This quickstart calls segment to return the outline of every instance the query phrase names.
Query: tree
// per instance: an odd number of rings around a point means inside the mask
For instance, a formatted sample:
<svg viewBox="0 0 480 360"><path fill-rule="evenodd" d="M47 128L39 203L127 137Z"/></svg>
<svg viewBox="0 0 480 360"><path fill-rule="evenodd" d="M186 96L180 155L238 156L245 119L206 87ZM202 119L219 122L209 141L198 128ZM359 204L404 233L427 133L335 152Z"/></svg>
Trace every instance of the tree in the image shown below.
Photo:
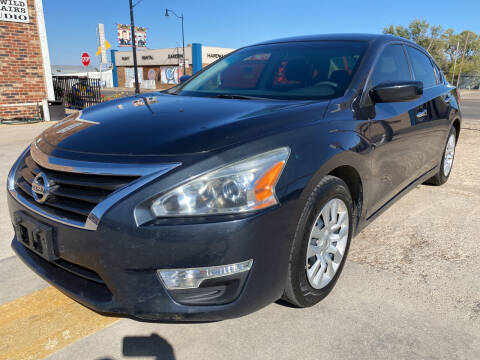
<svg viewBox="0 0 480 360"><path fill-rule="evenodd" d="M464 74L480 73L480 36L473 32L468 30L456 34L454 30L450 28L445 30L439 25L430 25L426 20L415 19L406 27L399 25L391 25L383 29L383 34L390 34L408 39L415 42L425 48L433 57L442 70L452 82L459 75L460 71Z"/></svg>

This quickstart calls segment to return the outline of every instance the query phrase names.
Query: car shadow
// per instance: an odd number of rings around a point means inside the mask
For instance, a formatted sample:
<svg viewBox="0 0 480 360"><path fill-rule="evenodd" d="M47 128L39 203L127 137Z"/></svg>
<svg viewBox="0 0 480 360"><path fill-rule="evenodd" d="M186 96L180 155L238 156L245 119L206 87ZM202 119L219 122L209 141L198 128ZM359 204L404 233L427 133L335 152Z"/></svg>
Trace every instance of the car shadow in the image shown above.
<svg viewBox="0 0 480 360"><path fill-rule="evenodd" d="M153 333L148 336L126 336L123 338L122 353L124 357L152 357L156 360L174 360L176 359L172 345L162 337L155 333ZM107 357L103 357L96 360L114 360L113 358Z"/></svg>
<svg viewBox="0 0 480 360"><path fill-rule="evenodd" d="M123 355L126 357L150 357L155 356L155 359L160 360L175 360L174 350L170 343L156 333L153 333L149 336L127 336L123 338Z"/></svg>
<svg viewBox="0 0 480 360"><path fill-rule="evenodd" d="M282 299L278 299L280 300L275 301L275 304L285 307L291 308L294 309L298 309L300 308Z"/></svg>

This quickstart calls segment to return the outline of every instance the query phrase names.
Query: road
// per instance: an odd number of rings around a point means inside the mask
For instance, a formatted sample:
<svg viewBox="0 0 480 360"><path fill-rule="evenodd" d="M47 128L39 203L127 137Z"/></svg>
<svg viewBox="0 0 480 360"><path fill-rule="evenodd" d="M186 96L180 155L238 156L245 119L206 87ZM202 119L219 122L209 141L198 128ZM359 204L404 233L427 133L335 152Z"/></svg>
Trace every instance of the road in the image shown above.
<svg viewBox="0 0 480 360"><path fill-rule="evenodd" d="M102 88L101 92L106 98L113 97L116 95L123 96L131 96L135 94L135 92L133 88ZM162 89L140 89L141 94L142 93L146 93L164 90Z"/></svg>
<svg viewBox="0 0 480 360"><path fill-rule="evenodd" d="M463 100L465 118L452 174L448 183L442 187L420 186L402 199L353 240L347 263L334 291L323 301L310 309L296 309L279 302L242 318L220 322L200 324L154 324L101 316L77 304L48 285L29 270L15 257L9 247L12 233L5 205L5 192L0 192L0 323L0 359L110 359L298 359L480 359L480 247L478 241L480 227L480 101ZM10 165L18 154L47 124L0 126L0 189L5 189L5 178Z"/></svg>
<svg viewBox="0 0 480 360"><path fill-rule="evenodd" d="M466 99L462 99L461 106L462 111L462 115L464 119L479 120L480 118L480 99L472 99L464 98Z"/></svg>
<svg viewBox="0 0 480 360"><path fill-rule="evenodd" d="M125 96L130 96L135 94L134 89L129 89L131 88L126 89L112 88L102 88L102 89L101 93L107 97L109 97L117 94L121 94Z"/></svg>

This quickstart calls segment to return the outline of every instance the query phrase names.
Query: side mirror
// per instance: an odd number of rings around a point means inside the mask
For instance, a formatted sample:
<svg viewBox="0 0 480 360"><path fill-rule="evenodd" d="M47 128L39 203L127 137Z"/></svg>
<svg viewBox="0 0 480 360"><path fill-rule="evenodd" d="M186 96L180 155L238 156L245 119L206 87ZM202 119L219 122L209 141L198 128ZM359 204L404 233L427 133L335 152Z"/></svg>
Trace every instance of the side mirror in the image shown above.
<svg viewBox="0 0 480 360"><path fill-rule="evenodd" d="M180 84L184 83L186 81L190 78L191 78L191 75L185 75L181 76L179 80L180 80Z"/></svg>
<svg viewBox="0 0 480 360"><path fill-rule="evenodd" d="M392 82L384 82L379 84L373 88L370 92L371 98L375 103L398 102L403 102L415 100L421 97L423 93L423 82L419 81L396 81Z"/></svg>

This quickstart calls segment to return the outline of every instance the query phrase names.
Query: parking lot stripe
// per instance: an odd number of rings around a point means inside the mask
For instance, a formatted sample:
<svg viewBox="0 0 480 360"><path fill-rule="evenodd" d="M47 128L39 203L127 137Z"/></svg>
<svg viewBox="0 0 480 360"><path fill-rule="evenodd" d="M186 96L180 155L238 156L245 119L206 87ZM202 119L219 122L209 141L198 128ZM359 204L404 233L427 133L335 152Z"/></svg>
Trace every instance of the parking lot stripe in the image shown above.
<svg viewBox="0 0 480 360"><path fill-rule="evenodd" d="M118 318L102 316L86 308L67 297L53 287L48 287L17 299L0 306L0 359L10 360L26 359L30 360L41 359L88 335L93 333L117 321Z"/></svg>
<svg viewBox="0 0 480 360"><path fill-rule="evenodd" d="M2 282L0 294L0 305L10 302L16 299L34 292L45 288L49 286L48 283L33 272L16 256L12 256L1 260L0 261L0 274L2 274ZM8 288L8 292L4 290Z"/></svg>

